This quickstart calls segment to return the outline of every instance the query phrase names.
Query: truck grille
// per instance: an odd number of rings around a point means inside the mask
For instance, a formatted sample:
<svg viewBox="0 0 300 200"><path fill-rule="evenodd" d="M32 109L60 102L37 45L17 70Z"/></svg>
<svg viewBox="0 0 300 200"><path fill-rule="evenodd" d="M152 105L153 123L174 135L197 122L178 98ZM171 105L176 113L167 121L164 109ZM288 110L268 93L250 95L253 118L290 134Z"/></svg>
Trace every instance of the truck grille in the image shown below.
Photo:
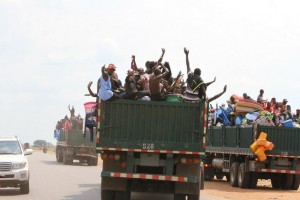
<svg viewBox="0 0 300 200"><path fill-rule="evenodd" d="M11 171L12 167L12 163L10 162L0 162L0 172Z"/></svg>

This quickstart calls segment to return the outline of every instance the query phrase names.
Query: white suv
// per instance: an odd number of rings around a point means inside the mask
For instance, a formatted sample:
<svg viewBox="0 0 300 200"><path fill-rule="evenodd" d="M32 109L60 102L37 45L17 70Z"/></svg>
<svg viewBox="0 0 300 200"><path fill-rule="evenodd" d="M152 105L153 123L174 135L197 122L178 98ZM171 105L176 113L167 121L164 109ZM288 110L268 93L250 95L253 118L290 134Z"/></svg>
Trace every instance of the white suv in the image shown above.
<svg viewBox="0 0 300 200"><path fill-rule="evenodd" d="M0 188L9 187L20 187L21 193L25 194L29 194L29 169L28 162L25 156L32 154L32 149L27 149L23 151L22 145L17 137L0 137Z"/></svg>

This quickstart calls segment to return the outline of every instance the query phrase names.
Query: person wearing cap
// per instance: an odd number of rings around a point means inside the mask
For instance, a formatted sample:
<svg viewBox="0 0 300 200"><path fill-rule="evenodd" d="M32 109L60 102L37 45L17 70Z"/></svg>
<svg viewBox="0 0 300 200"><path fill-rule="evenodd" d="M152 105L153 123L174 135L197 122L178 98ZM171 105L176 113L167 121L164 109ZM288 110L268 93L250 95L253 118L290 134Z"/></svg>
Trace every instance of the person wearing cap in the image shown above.
<svg viewBox="0 0 300 200"><path fill-rule="evenodd" d="M116 68L114 64L109 64L107 68L107 71L110 77L111 77L112 89L115 93L119 94L123 92L124 90L122 86L121 82L118 78L118 76L116 72Z"/></svg>
<svg viewBox="0 0 300 200"><path fill-rule="evenodd" d="M109 69L107 69L106 70L105 65L101 68L102 74L99 80L99 88L98 95L101 99L101 100L105 101L109 101L114 100L122 98L121 97L112 91L112 87L111 78L108 73Z"/></svg>

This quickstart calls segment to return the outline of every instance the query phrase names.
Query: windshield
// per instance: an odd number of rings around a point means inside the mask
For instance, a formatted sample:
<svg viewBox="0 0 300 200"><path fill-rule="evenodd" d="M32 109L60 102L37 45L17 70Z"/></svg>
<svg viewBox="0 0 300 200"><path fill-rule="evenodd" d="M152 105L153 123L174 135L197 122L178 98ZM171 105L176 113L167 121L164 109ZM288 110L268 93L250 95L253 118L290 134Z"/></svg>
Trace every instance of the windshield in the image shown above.
<svg viewBox="0 0 300 200"><path fill-rule="evenodd" d="M18 141L0 141L0 154L20 154L22 153L21 148Z"/></svg>

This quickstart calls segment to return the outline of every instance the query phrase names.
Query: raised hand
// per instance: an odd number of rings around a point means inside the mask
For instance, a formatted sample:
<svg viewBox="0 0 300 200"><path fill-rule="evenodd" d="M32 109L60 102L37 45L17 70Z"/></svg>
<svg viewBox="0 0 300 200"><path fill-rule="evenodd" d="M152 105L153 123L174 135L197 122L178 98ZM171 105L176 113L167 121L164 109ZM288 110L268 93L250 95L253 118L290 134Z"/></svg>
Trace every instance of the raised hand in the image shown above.
<svg viewBox="0 0 300 200"><path fill-rule="evenodd" d="M185 54L189 54L189 50L188 49L184 47L184 52Z"/></svg>

